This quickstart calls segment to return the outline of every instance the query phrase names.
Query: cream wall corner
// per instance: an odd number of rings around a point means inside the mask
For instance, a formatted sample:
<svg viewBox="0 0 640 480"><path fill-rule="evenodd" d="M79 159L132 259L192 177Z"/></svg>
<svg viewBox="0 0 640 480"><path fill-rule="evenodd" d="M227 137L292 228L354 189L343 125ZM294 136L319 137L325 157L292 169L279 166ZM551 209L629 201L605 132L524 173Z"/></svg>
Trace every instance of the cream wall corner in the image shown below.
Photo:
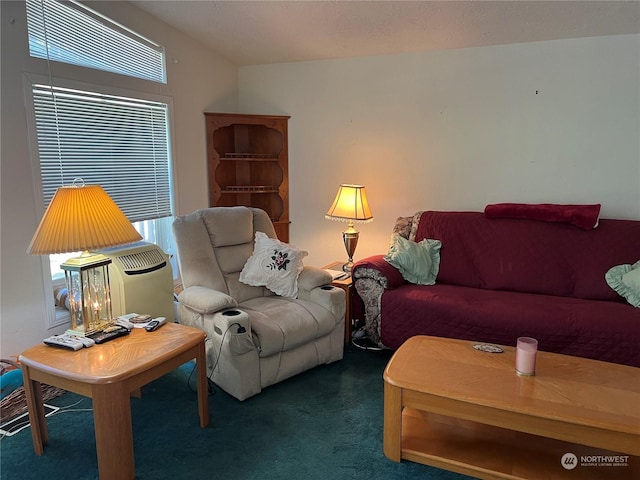
<svg viewBox="0 0 640 480"><path fill-rule="evenodd" d="M372 57L243 67L239 69L240 109L245 112L290 115L289 170L292 243L311 252L306 263L319 265L346 258L340 235L345 225L323 219L340 182L365 184L375 221L358 227L361 233L355 259L385 251L396 217L424 209L482 211L487 203L506 202L602 203L602 217L640 219L640 35L636 34Z"/></svg>

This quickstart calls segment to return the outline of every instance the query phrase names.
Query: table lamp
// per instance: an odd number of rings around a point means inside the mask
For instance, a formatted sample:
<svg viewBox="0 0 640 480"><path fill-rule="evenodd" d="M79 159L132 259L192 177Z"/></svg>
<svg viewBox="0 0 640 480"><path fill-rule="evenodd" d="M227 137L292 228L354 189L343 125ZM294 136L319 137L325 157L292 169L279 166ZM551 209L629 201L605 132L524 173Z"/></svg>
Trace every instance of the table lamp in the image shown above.
<svg viewBox="0 0 640 480"><path fill-rule="evenodd" d="M67 333L84 336L100 331L112 321L110 290L108 267L112 260L101 254L90 253L89 250L104 248L136 242L143 239L121 210L99 185L85 185L81 179L75 179L72 186L63 186L58 189L50 202L27 250L28 253L40 255L75 252L83 252L79 257L71 258L60 266L65 272L65 278L68 294L71 326Z"/></svg>
<svg viewBox="0 0 640 480"><path fill-rule="evenodd" d="M343 266L343 271L350 273L353 265L353 258L359 237L359 233L354 227L354 222L363 223L367 223L373 220L366 194L365 187L360 185L341 184L333 203L325 216L326 219L338 221L348 222L348 227L343 233L343 240L348 257L348 261Z"/></svg>

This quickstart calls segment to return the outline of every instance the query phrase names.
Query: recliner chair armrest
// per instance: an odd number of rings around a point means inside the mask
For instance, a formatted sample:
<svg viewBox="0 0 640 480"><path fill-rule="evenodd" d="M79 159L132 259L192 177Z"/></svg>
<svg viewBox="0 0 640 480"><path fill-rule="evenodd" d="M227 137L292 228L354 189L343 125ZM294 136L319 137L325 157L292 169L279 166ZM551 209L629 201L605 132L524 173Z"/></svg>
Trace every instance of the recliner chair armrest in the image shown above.
<svg viewBox="0 0 640 480"><path fill-rule="evenodd" d="M341 288L330 285L322 285L324 286L317 287L306 293L298 296L299 299L311 301L320 305L332 312L336 323L343 322L345 318L346 306L346 296L345 291Z"/></svg>
<svg viewBox="0 0 640 480"><path fill-rule="evenodd" d="M231 351L235 355L241 355L250 351L256 348L252 340L250 319L247 313L237 308L233 308L217 312L211 317L207 317L205 324L211 321L213 325L213 333L207 329L207 333L210 337L215 334L220 337L221 345L225 339Z"/></svg>
<svg viewBox="0 0 640 480"><path fill-rule="evenodd" d="M307 294L315 288L331 284L332 278L330 274L322 269L311 266L304 266L304 267L298 278L298 289L300 293Z"/></svg>
<svg viewBox="0 0 640 480"><path fill-rule="evenodd" d="M311 266L305 266L298 278L298 298L320 304L332 312L337 322L344 320L346 300L344 291L340 288L331 286L332 279L331 275L323 269Z"/></svg>
<svg viewBox="0 0 640 480"><path fill-rule="evenodd" d="M198 286L194 286L184 289L178 296L178 301L192 310L201 314L210 314L218 311L224 309L237 307L238 305L235 299L226 294L209 288Z"/></svg>

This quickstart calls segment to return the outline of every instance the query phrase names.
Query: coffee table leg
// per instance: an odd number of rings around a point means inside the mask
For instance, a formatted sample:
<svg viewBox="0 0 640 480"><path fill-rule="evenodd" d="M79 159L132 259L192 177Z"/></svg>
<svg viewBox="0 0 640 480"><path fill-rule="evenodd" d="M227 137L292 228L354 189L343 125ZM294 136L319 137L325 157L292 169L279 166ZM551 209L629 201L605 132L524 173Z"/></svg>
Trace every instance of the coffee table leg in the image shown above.
<svg viewBox="0 0 640 480"><path fill-rule="evenodd" d="M135 476L132 426L131 417L130 393L122 382L107 384L93 384L92 393L99 477L103 479L112 479L133 480Z"/></svg>
<svg viewBox="0 0 640 480"><path fill-rule="evenodd" d="M200 426L204 428L208 425L209 421L208 396L207 368L206 361L205 346L204 341L199 344L196 358L196 362L198 383L198 405L200 420Z"/></svg>
<svg viewBox="0 0 640 480"><path fill-rule="evenodd" d="M30 375L29 368L22 365L23 382L27 404L29 420L31 425L32 437L35 455L42 455L44 450L44 446L48 441L48 429L45 416L41 386L40 382L31 379Z"/></svg>
<svg viewBox="0 0 640 480"><path fill-rule="evenodd" d="M397 462L401 462L401 439L402 417L402 389L389 384L385 382L384 387L384 421L383 450L386 457Z"/></svg>

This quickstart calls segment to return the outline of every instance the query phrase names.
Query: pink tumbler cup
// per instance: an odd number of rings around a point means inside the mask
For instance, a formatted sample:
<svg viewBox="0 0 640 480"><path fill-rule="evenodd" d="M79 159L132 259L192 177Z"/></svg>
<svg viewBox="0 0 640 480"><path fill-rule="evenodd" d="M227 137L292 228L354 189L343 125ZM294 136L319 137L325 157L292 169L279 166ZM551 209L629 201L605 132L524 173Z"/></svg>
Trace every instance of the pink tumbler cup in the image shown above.
<svg viewBox="0 0 640 480"><path fill-rule="evenodd" d="M517 339L515 371L518 375L527 376L535 375L536 353L537 355L538 342L536 339L529 337L520 337Z"/></svg>

